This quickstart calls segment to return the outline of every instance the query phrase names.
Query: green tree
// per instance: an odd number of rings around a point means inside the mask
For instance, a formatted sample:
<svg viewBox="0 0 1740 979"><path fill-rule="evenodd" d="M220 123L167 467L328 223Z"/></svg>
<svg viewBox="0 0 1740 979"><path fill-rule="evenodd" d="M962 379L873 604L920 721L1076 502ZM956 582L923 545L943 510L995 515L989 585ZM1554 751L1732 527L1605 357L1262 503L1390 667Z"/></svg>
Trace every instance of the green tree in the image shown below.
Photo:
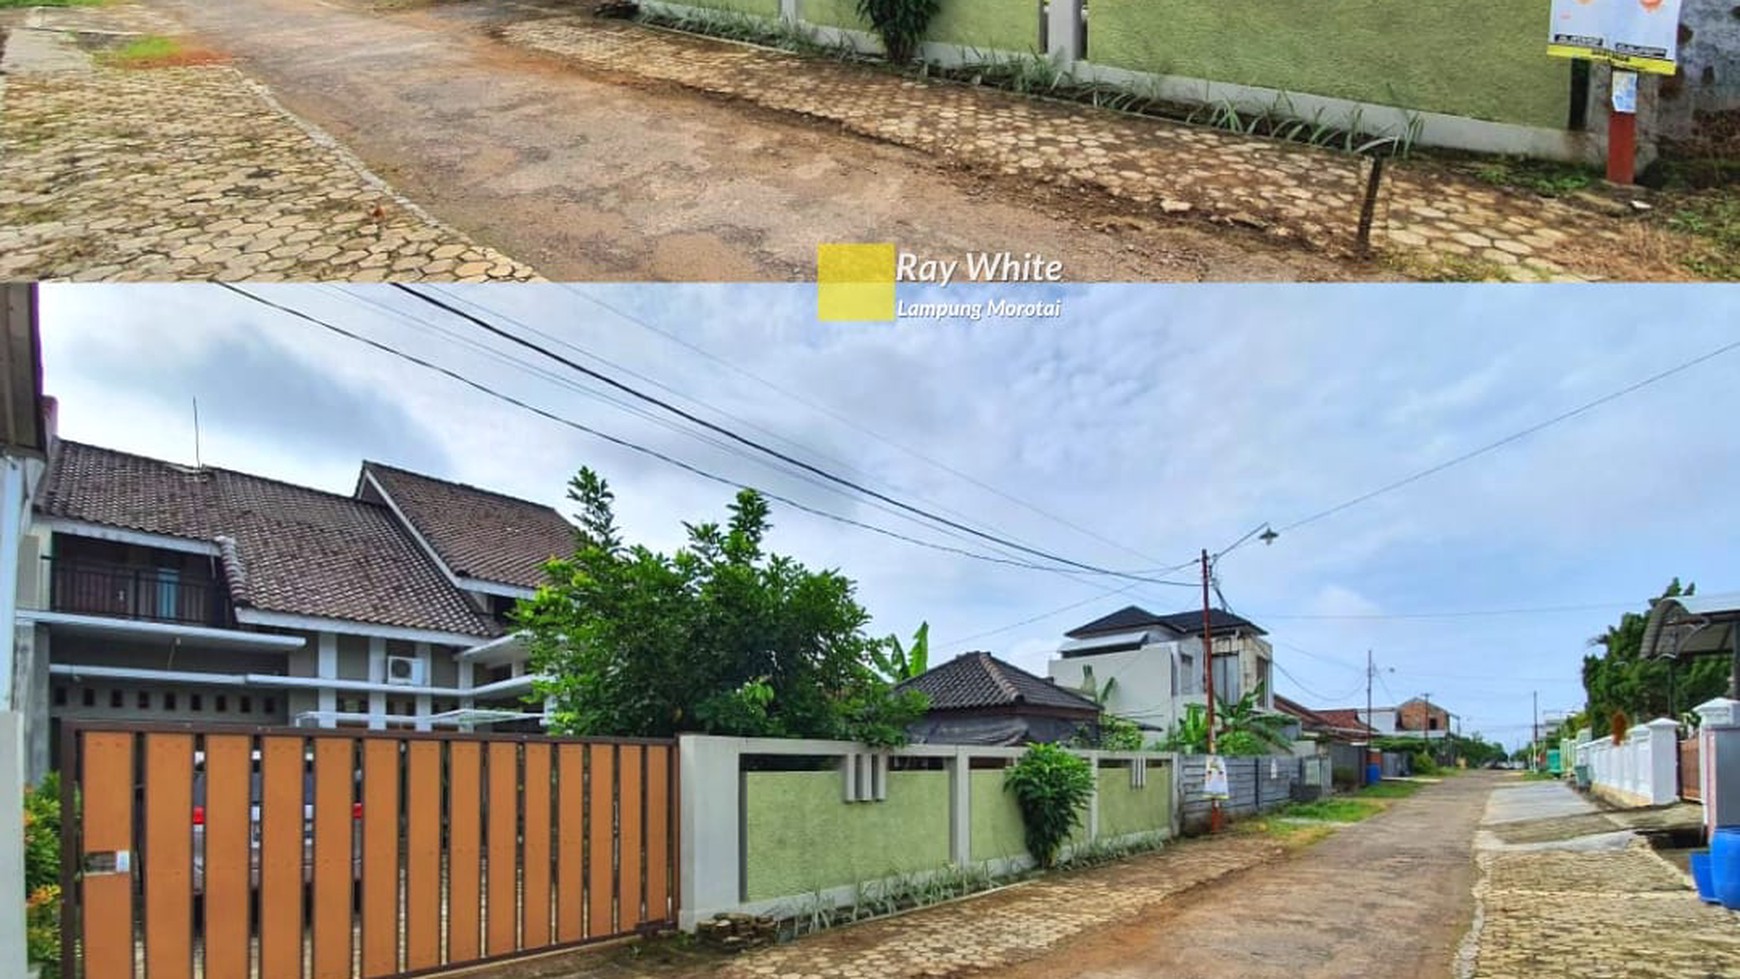
<svg viewBox="0 0 1740 979"><path fill-rule="evenodd" d="M1648 618L1647 607L1643 612L1625 612L1618 623L1587 642L1601 651L1584 657L1582 675L1587 701L1585 713L1595 736L1611 735L1613 718L1617 713L1641 722L1661 716L1676 717L1687 708L1726 692L1729 667L1723 656L1677 661L1668 658L1644 659L1642 641ZM1692 595L1696 585L1682 587L1677 577L1664 590L1661 597Z"/></svg>
<svg viewBox="0 0 1740 979"><path fill-rule="evenodd" d="M1080 732L1074 740L1075 746L1110 751L1140 751L1144 745L1144 736L1140 727L1134 722L1106 710L1106 705L1117 685L1116 677L1110 677L1102 684L1097 682L1091 666L1083 666L1083 683L1078 692L1101 708L1093 730Z"/></svg>
<svg viewBox="0 0 1740 979"><path fill-rule="evenodd" d="M890 636L871 650L872 661L877 672L890 683L897 683L914 678L928 671L928 623L922 623L914 635L910 646L903 645L897 636Z"/></svg>
<svg viewBox="0 0 1740 979"><path fill-rule="evenodd" d="M1217 697L1215 736L1217 754L1232 756L1259 755L1288 751L1291 747L1287 732L1292 722L1286 716L1261 710L1263 691L1260 685L1235 702L1229 703ZM1163 749L1193 754L1207 753L1208 729L1205 707L1191 703L1162 743Z"/></svg>
<svg viewBox="0 0 1740 979"><path fill-rule="evenodd" d="M689 544L670 555L624 543L613 516L613 495L602 477L584 468L570 482L569 498L578 505L575 553L546 565L546 584L516 608L516 624L528 635L537 698L550 698L550 729L563 734L662 737L687 730L738 736L840 738L884 745L903 743L907 726L924 712L927 698L914 691L897 692L876 670L876 654L883 641L864 634L870 616L854 599L854 583L836 571L812 571L789 557L767 554L762 545L770 526L767 501L752 490L737 494L727 523L685 524Z"/></svg>
<svg viewBox="0 0 1740 979"><path fill-rule="evenodd" d="M1095 790L1093 769L1087 760L1053 744L1034 744L1005 772L1004 789L1014 794L1023 819L1025 843L1029 853L1043 868L1052 866L1059 850L1071 832L1081 824L1084 811Z"/></svg>

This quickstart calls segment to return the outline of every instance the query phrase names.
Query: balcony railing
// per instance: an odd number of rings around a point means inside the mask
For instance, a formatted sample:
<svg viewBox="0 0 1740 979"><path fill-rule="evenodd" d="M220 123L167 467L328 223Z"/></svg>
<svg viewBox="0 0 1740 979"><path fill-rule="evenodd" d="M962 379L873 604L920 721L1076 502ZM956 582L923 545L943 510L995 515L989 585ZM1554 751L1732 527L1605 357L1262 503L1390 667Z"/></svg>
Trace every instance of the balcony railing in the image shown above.
<svg viewBox="0 0 1740 979"><path fill-rule="evenodd" d="M221 627L230 625L231 613L227 592L210 579L192 577L171 569L81 561L51 560L51 609L55 611L147 621Z"/></svg>

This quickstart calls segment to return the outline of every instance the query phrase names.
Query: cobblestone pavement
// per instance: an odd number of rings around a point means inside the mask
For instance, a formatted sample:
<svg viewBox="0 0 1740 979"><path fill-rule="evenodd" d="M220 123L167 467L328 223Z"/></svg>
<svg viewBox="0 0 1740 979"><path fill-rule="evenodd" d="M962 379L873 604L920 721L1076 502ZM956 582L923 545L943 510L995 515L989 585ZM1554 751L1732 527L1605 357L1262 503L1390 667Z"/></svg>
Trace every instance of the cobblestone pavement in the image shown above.
<svg viewBox="0 0 1740 979"><path fill-rule="evenodd" d="M85 51L141 34L175 36L179 27L160 13L130 3L103 7L40 9L12 15L0 91L0 278L134 281L152 279L415 281L526 281L534 271L446 226L397 194L334 141L288 114L261 88L224 63L134 69L108 66Z"/></svg>
<svg viewBox="0 0 1740 979"><path fill-rule="evenodd" d="M838 124L849 131L1038 183L1097 191L1167 215L1193 215L1222 223L1255 227L1326 250L1345 251L1353 246L1365 172L1353 155L1200 127L1030 99L995 90L917 80L854 65L582 16L560 15L522 21L503 28L503 38L599 70L669 83ZM1403 165L1389 170L1377 244L1399 267L1422 274L1456 267L1462 275L1523 281L1578 281L1608 278L1683 279L1686 274L1668 261L1674 238L1669 232L1558 202L1510 193L1457 175Z"/></svg>
<svg viewBox="0 0 1740 979"><path fill-rule="evenodd" d="M1631 813L1600 813L1561 782L1518 782L1494 792L1476 848L1481 878L1474 891L1480 910L1462 952L1460 974L1465 979L1510 979L1516 977L1707 979L1740 975L1740 915L1699 902L1686 876L1661 857L1627 827L1634 823L1653 826L1660 820L1631 818Z"/></svg>
<svg viewBox="0 0 1740 979"><path fill-rule="evenodd" d="M1133 918L1180 893L1279 856L1280 846L1260 836L1226 836L1210 840L1194 840L1172 845L1160 851L1091 870L1058 874L972 899L856 926L826 931L792 943L751 952L727 963L716 973L724 979L899 979L903 977L945 976L1002 969L1041 954L1057 944L1089 930Z"/></svg>

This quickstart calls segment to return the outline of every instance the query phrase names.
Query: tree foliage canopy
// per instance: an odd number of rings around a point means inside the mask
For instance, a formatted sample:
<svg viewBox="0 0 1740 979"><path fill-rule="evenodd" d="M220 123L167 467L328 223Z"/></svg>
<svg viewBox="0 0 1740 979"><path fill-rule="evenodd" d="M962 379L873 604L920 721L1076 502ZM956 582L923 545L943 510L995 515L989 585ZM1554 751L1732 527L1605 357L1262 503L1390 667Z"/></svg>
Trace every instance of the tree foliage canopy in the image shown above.
<svg viewBox="0 0 1740 979"><path fill-rule="evenodd" d="M516 623L528 635L532 665L544 678L535 685L536 696L550 698L549 727L565 734L662 737L685 731L741 736L836 738L890 745L904 741L906 727L924 712L927 700L917 692L897 693L875 667L887 664L887 641L865 635L869 615L854 599L854 583L836 571L812 571L789 557L767 554L762 543L771 526L767 501L752 490L737 494L726 523L685 524L689 544L670 555L624 543L613 516L613 494L599 475L583 468L570 483L568 497L578 505L575 554L547 564L547 583L516 609Z"/></svg>
<svg viewBox="0 0 1740 979"><path fill-rule="evenodd" d="M1595 736L1611 735L1616 715L1637 723L1664 716L1677 719L1692 707L1726 692L1730 668L1725 656L1682 660L1643 659L1642 640L1648 617L1647 607L1642 613L1625 612L1618 623L1587 642L1601 651L1584 658L1583 679L1587 699L1586 714ZM1683 587L1676 577L1663 592L1661 598L1694 594L1695 584Z"/></svg>
<svg viewBox="0 0 1740 979"><path fill-rule="evenodd" d="M1238 700L1230 703L1217 697L1215 744L1217 754L1229 756L1252 756L1289 752L1291 743L1287 735L1293 721L1285 715L1265 711L1260 706L1264 693L1260 685ZM1161 745L1162 749L1193 754L1207 753L1208 729L1205 707L1190 703Z"/></svg>

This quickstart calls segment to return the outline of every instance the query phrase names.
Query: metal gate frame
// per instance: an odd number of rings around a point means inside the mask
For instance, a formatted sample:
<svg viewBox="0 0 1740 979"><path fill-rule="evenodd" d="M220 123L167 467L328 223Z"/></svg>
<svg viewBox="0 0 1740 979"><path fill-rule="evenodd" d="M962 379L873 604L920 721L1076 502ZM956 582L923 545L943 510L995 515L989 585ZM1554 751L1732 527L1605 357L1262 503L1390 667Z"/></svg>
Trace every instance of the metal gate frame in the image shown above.
<svg viewBox="0 0 1740 979"><path fill-rule="evenodd" d="M482 965L674 928L679 896L677 742L664 739L550 737L542 735L63 720L62 725L62 969L67 979L225 979L295 977L322 979L399 979ZM512 901L491 907L491 891L511 893ZM227 862L205 857L220 850L244 858ZM383 808L396 814L393 820L369 822ZM513 812L513 820L490 819L489 810Z"/></svg>

